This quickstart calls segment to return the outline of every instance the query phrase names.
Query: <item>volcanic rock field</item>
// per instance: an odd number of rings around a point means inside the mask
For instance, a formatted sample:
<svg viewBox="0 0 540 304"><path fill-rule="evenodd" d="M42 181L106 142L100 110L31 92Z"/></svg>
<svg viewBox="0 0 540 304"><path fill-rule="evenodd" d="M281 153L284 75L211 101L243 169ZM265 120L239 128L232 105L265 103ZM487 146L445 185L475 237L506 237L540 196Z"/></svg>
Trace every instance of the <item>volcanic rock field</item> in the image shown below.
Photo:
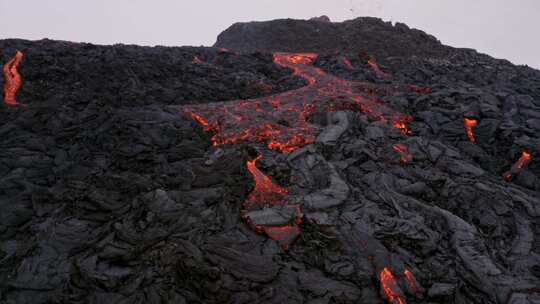
<svg viewBox="0 0 540 304"><path fill-rule="evenodd" d="M335 23L321 17L310 20L287 19L235 24L220 34L214 47L145 47L130 45L103 46L63 41L0 40L0 87L4 89L0 105L0 303L311 303L392 303L507 303L540 304L540 71L466 49L454 48L419 30L369 17Z"/></svg>

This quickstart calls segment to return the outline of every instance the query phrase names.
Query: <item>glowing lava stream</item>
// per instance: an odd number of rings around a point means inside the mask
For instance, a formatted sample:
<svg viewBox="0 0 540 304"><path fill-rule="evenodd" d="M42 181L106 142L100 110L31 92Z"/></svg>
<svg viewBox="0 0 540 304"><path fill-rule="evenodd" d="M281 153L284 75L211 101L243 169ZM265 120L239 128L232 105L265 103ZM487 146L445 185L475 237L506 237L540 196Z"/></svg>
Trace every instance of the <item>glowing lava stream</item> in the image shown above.
<svg viewBox="0 0 540 304"><path fill-rule="evenodd" d="M509 171L508 171L503 175L506 180L510 181L513 177L516 173L517 174L523 170L523 169L532 159L530 152L524 151L523 151L521 156L517 162L513 165Z"/></svg>
<svg viewBox="0 0 540 304"><path fill-rule="evenodd" d="M285 206L284 200L289 191L277 185L267 176L256 167L257 161L261 159L261 154L257 158L247 161L247 169L251 174L255 182L255 187L243 203L244 211L255 210L261 210L262 206L275 205ZM260 233L264 233L272 239L278 242L284 250L288 250L289 246L300 233L300 229L297 225L301 223L301 212L299 206L293 206L296 212L296 220L294 224L283 225L279 226L267 226L257 225L247 216L243 216L249 225L253 227L256 232Z"/></svg>
<svg viewBox="0 0 540 304"><path fill-rule="evenodd" d="M413 157L411 153L408 150L407 146L403 144L395 144L393 147L394 150L400 154L400 161L403 163L407 163L411 161Z"/></svg>
<svg viewBox="0 0 540 304"><path fill-rule="evenodd" d="M410 91L429 94L430 90L414 86L402 86L378 85L357 81L350 81L326 74L323 70L312 65L318 54L310 53L293 54L287 53L275 53L274 62L278 65L292 69L296 75L305 79L308 84L301 88L270 96L252 99L197 105L183 106L182 112L190 116L204 127L205 131L215 133L212 138L213 145L233 144L243 142L261 142L266 143L268 148L285 153L290 153L301 147L314 142L319 132L319 128L309 122L310 115L318 111L328 112L343 109L359 110L374 119L390 123L404 134L411 134L406 124L412 121L411 117L393 110L383 104L377 95L400 91Z"/></svg>
<svg viewBox="0 0 540 304"><path fill-rule="evenodd" d="M9 105L16 105L18 104L15 97L21 85L22 80L21 76L18 71L18 66L22 60L23 56L23 52L17 51L15 56L3 66L3 70L5 82L4 89L5 96L4 97L4 102Z"/></svg>
<svg viewBox="0 0 540 304"><path fill-rule="evenodd" d="M478 124L477 120L473 119L470 119L466 117L464 119L464 126L466 130L467 135L470 141L474 143L475 141L475 136L473 131L472 128L477 126Z"/></svg>
<svg viewBox="0 0 540 304"><path fill-rule="evenodd" d="M247 168L253 177L255 182L255 186L253 191L249 195L247 199L244 203L245 207L249 207L251 204L258 203L275 204L283 202L284 197L288 194L288 190L277 185L272 182L270 178L260 171L256 166L256 162L262 158L260 154L258 157L253 160L247 161Z"/></svg>
<svg viewBox="0 0 540 304"><path fill-rule="evenodd" d="M386 267L380 272L379 279L381 283L382 288L387 298L389 303L396 304L405 304L406 302L403 294L397 283L396 279L390 270Z"/></svg>

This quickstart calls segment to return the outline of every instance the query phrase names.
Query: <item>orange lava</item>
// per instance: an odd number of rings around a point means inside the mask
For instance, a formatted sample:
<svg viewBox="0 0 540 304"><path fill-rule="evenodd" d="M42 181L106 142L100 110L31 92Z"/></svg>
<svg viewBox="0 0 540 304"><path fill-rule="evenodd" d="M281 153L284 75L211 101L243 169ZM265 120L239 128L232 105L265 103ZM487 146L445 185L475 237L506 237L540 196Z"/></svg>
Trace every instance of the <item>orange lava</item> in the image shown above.
<svg viewBox="0 0 540 304"><path fill-rule="evenodd" d="M393 117L392 122L393 127L400 130L401 133L405 135L411 135L412 131L408 128L407 124L413 120L414 119L410 116L406 115L400 115L402 116L397 116Z"/></svg>
<svg viewBox="0 0 540 304"><path fill-rule="evenodd" d="M466 130L467 135L470 141L474 143L475 141L475 136L473 132L472 128L477 126L478 124L477 120L473 119L470 119L465 117L464 120L464 126Z"/></svg>
<svg viewBox="0 0 540 304"><path fill-rule="evenodd" d="M514 175L520 172L532 159L531 153L527 151L523 151L521 156L519 159L512 167L508 172L504 173L504 178L510 181L513 177L513 175Z"/></svg>
<svg viewBox="0 0 540 304"><path fill-rule="evenodd" d="M405 304L406 302L403 294L397 283L395 278L391 271L386 267L380 272L380 281L384 292L387 298L389 303L396 304Z"/></svg>
<svg viewBox="0 0 540 304"><path fill-rule="evenodd" d="M21 76L18 71L18 66L22 60L23 56L23 52L17 51L15 56L3 66L3 71L5 80L4 91L5 95L4 102L9 105L16 105L18 104L15 97L21 85L22 80Z"/></svg>
<svg viewBox="0 0 540 304"><path fill-rule="evenodd" d="M409 286L411 291L416 294L420 292L415 279L414 276L410 270L406 269L404 272L405 278Z"/></svg>
<svg viewBox="0 0 540 304"><path fill-rule="evenodd" d="M523 150L522 155L516 164L518 169L522 169L530 162L532 158L531 159L531 154L528 152L524 151Z"/></svg>
<svg viewBox="0 0 540 304"><path fill-rule="evenodd" d="M412 155L408 150L407 146L403 144L395 144L393 147L394 150L400 154L400 161L403 163L407 163L411 161L412 159Z"/></svg>
<svg viewBox="0 0 540 304"><path fill-rule="evenodd" d="M294 74L306 80L308 84L301 88L270 96L246 100L240 100L207 104L184 106L182 111L203 126L206 132L214 132L211 140L215 146L229 144L235 144L243 142L264 143L268 148L285 153L289 153L314 142L320 130L318 126L311 124L309 119L312 114L319 111L334 111L345 109L360 111L373 119L390 123L404 134L412 134L406 124L412 121L412 117L398 112L384 105L379 95L384 94L392 94L397 91L407 91L424 90L419 87L379 85L357 81L350 81L327 74L321 69L312 65L318 54L310 53L291 54L287 53L274 53L274 60L276 64L293 70Z"/></svg>
<svg viewBox="0 0 540 304"><path fill-rule="evenodd" d="M247 200L243 203L247 207L255 203L260 204L278 204L283 202L284 197L288 194L288 190L277 185L273 183L271 179L259 170L256 166L256 162L262 158L260 154L258 157L253 160L247 161L247 168L253 177L255 182L255 186L252 192L249 194Z"/></svg>

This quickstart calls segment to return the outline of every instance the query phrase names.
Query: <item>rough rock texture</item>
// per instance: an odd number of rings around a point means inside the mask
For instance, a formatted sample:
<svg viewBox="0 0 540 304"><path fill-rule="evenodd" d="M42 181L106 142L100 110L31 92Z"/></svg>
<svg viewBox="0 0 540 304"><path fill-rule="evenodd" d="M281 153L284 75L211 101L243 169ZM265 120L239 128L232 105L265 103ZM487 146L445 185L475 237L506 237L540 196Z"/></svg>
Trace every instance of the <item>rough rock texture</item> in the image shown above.
<svg viewBox="0 0 540 304"><path fill-rule="evenodd" d="M0 108L0 303L383 303L390 300L380 276L384 268L393 272L396 282L390 288L408 303L538 303L540 299L540 72L468 50L445 47L428 35L401 25L393 26L371 17L340 23L288 20L235 25L220 35L217 48L147 48L132 46L98 46L65 42L8 40L0 41L0 62L7 62L18 48L26 55L19 69L24 81L17 98L23 106ZM413 117L408 135L355 109L313 114L310 121L321 129L316 141L288 155L266 149L260 144L244 143L214 147L201 126L178 112L184 105L253 98L289 91L304 86L308 82L272 62L272 51L321 53L313 64L331 75L387 87L417 85L418 90L367 93L376 95L382 104ZM254 148L264 155L256 166L290 192L288 199L302 206L301 234L288 249L248 225L242 217L241 206L254 185L245 163L252 158ZM258 224L283 224L297 216L291 209L271 207L251 214ZM526 149L532 156L530 163L507 180L503 176ZM476 118L475 144L468 139L462 118ZM370 56L390 78L376 72L366 56ZM403 145L410 156L405 158L396 145Z"/></svg>
<svg viewBox="0 0 540 304"><path fill-rule="evenodd" d="M264 22L236 23L219 35L214 46L250 53L255 51L286 52L311 52L315 51L321 54L336 53L362 53L380 58L394 56L405 57L414 56L442 58L452 53L452 48L443 45L434 37L419 30L413 29L402 23L398 23L394 26L389 22L384 22L377 18L365 17L339 23L325 22L318 20L305 20L283 19Z"/></svg>

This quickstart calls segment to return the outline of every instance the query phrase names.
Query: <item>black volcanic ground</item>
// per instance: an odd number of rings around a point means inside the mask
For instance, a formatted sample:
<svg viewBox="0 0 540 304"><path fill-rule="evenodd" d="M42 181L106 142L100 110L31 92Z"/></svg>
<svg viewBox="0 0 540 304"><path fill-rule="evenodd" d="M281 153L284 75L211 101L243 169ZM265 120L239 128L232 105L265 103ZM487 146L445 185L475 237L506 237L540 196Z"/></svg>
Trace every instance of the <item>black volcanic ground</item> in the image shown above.
<svg viewBox="0 0 540 304"><path fill-rule="evenodd" d="M24 81L17 98L22 106L0 106L0 303L400 303L540 303L540 71L475 52L442 45L436 38L402 24L393 25L374 18L360 18L340 23L297 20L282 20L236 24L220 34L213 48L178 47L100 46L59 41L0 40L0 64L8 61L18 49L25 54L19 69ZM317 112L309 119L325 136L289 155L267 150L263 144L250 142L212 147L211 135L181 110L188 105L211 105L221 101L246 100L290 92L308 85L305 80L273 62L273 52L312 52L320 54L313 64L329 75L381 87L419 86L432 88L422 92L397 90L376 96L382 105L412 117L408 136L356 109L341 108L334 112ZM265 156L256 165L290 193L291 199L302 206L301 235L285 250L271 238L252 229L242 217L242 204L255 185L245 163L257 152ZM393 272L398 299L390 299L380 276L384 268ZM469 142L463 122L465 116L476 120L475 143ZM403 163L394 146L405 145L413 158ZM514 165L526 150L532 160L519 171ZM369 58L391 77L380 77L368 64ZM405 272L413 273L416 288L412 288ZM502 178L514 166L511 180Z"/></svg>

